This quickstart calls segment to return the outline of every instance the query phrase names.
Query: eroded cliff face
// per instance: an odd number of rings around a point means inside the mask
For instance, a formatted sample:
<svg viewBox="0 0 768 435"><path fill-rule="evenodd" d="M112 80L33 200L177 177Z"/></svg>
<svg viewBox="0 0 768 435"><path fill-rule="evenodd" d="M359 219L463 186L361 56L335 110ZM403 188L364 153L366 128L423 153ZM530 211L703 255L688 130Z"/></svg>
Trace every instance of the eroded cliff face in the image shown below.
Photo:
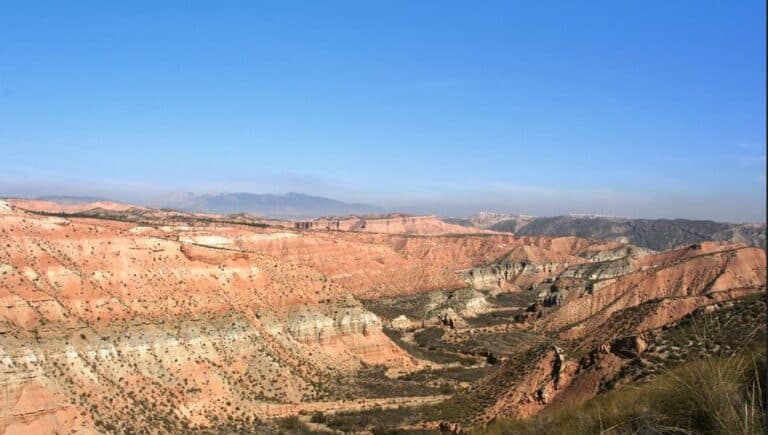
<svg viewBox="0 0 768 435"><path fill-rule="evenodd" d="M356 299L463 286L455 272L505 251L515 238L508 235L465 239L459 236L424 237L394 234L296 231L286 226L252 225L249 219L165 212L116 204L65 206L18 200L3 204L0 220L0 352L6 369L2 377L9 390L4 431L10 433L26 430L50 431L60 427L81 430L140 430L139 425L153 421L170 429L217 427L230 420L243 427L283 411L279 406L331 399L334 383L364 366L381 365L403 373L425 365L394 344L382 331L382 319L363 308ZM467 311L480 308L481 298L467 303ZM402 224L422 225L418 220Z"/></svg>
<svg viewBox="0 0 768 435"><path fill-rule="evenodd" d="M609 384L623 383L655 373L654 365L663 365L670 356L665 344L668 336L687 337L672 348L677 354L691 352L687 347L706 349L723 349L715 337L697 338L698 328L713 328L726 337L731 329L744 329L744 338L764 328L765 303L756 296L764 294L766 286L766 255L763 249L724 243L707 243L656 254L642 252L621 257L601 256L598 261L568 267L547 285L522 319L523 323L552 337L559 337L557 347L550 344L532 348L525 354L507 361L497 373L481 382L468 393L471 400L490 402L488 406L475 415L475 422L486 422L498 416L525 418L549 407L580 403L600 393ZM678 333L679 323L698 313L700 317L723 311L729 322L739 318L737 327L717 322L714 327L705 327L702 320L693 321L693 332ZM742 319L745 309L729 315L735 300L752 313ZM726 348L733 352L737 347L730 338L725 338ZM654 354L649 360L642 355L650 348Z"/></svg>
<svg viewBox="0 0 768 435"><path fill-rule="evenodd" d="M334 363L340 367L359 368L361 363L372 365L382 365L402 370L409 370L417 367L419 363L391 342L382 331L382 321L378 316L362 307L353 297L349 296L345 300L332 304L322 304L318 306L298 306L291 309L284 324L285 331L295 340L309 346L315 346L332 357L341 358ZM344 353L349 354L348 361L344 361Z"/></svg>
<svg viewBox="0 0 768 435"><path fill-rule="evenodd" d="M475 288L518 290L532 289L546 280L550 280L557 276L570 276L577 274L598 273L604 263L619 261L630 256L629 251L636 252L634 247L629 248L619 244L590 241L573 237L547 238L538 238L526 237L518 240L514 247L499 258L487 264L475 267L462 273L463 279L471 286ZM615 274L621 274L622 269Z"/></svg>
<svg viewBox="0 0 768 435"><path fill-rule="evenodd" d="M238 431L259 430L267 419L313 409L349 409L348 397L380 400L377 382L412 393L414 384L397 376L427 377L419 386L435 393L428 400L444 400L435 391L446 379L462 389L469 385L450 378L429 378L441 370L488 370L489 376L476 384L487 406L480 414L479 422L497 415L529 416L557 403L574 403L598 393L601 385L625 368L631 355L653 346L654 333L702 308L765 290L765 250L732 244L707 243L658 254L626 244L569 237L516 237L510 234L456 234L432 218L394 217L347 231L296 227L291 222L270 222L245 216L220 216L161 211L108 203L73 208L19 200L0 202L0 362L3 386L1 430L7 433L52 432L137 432L151 428L173 433L189 430ZM383 372L376 382L365 379L366 391L352 385L359 373ZM440 355L428 353L443 346Z"/></svg>
<svg viewBox="0 0 768 435"><path fill-rule="evenodd" d="M475 417L477 422L486 422L500 416L511 418L525 418L536 414L554 404L561 406L565 403L579 403L592 397L598 393L605 382L615 377L622 367L623 360L606 346L598 348L584 358L574 358L556 345L534 349L527 354L525 366L513 361L508 366L482 382L477 389L486 393L490 390L494 391L492 404Z"/></svg>
<svg viewBox="0 0 768 435"><path fill-rule="evenodd" d="M486 423L500 416L519 419L525 419L546 409L557 410L579 404L601 393L619 386L647 380L677 365L681 361L692 361L707 358L728 358L756 339L760 340L760 330L764 338L766 311L765 296L754 296L715 303L699 308L690 307L686 314L666 322L663 328L658 327L639 334L631 326L645 314L656 312L651 306L640 306L624 311L616 319L616 325L584 340L560 342L565 348L554 345L544 345L533 348L518 358L505 361L499 370L470 389L464 399L487 403L474 417L474 423Z"/></svg>
<svg viewBox="0 0 768 435"><path fill-rule="evenodd" d="M573 337L584 335L606 321L613 313L654 300L667 299L679 299L683 301L699 301L693 305L705 305L719 300L728 299L740 294L760 291L765 285L765 251L759 248L723 246L721 251L712 251L695 245L673 253L641 258L636 265L630 267L634 272L599 281L599 285L593 285L590 291L571 299L542 321L542 326L550 330L555 330L578 323L565 333Z"/></svg>
<svg viewBox="0 0 768 435"><path fill-rule="evenodd" d="M242 241L242 249L263 252L282 260L305 265L321 272L359 297L369 299L408 294L444 288L457 289L467 286L455 272L468 268L501 255L518 242L510 235L478 236L416 236L389 234L375 234L340 232L306 231L295 237L275 239L251 239Z"/></svg>
<svg viewBox="0 0 768 435"><path fill-rule="evenodd" d="M138 430L140 422L162 424L169 428L210 427L230 418L242 425L270 415L275 403L297 403L325 398L329 387L341 374L351 372L368 363L408 370L419 364L382 334L380 320L357 303L354 294L322 272L297 262L277 258L250 246L298 238L296 233L275 229L247 229L218 225L203 228L184 225L147 226L108 220L42 216L5 208L0 218L0 354L4 366L3 383L9 388L2 429L10 434L24 430L51 431L56 427L107 430L118 422L127 422L120 430Z"/></svg>

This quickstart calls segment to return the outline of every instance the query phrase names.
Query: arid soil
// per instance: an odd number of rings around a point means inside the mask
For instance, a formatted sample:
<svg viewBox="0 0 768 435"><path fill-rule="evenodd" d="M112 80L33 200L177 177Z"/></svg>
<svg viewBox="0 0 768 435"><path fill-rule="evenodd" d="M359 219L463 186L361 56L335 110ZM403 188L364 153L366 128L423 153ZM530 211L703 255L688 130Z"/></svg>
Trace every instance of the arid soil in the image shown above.
<svg viewBox="0 0 768 435"><path fill-rule="evenodd" d="M271 221L248 215L214 215L155 210L114 203L67 205L25 200L1 200L0 205L0 358L2 387L0 429L5 433L86 433L285 432L284 419L297 414L398 413L398 408L419 407L407 419L365 420L358 427L462 429L500 415L526 417L558 403L583 401L601 392L607 383L653 375L632 369L639 356L665 338L658 332L709 306L714 311L765 292L766 250L737 244L708 242L661 253L621 243L572 237L519 237L450 224L433 217L396 216L326 219L304 222ZM312 427L331 429L333 421Z"/></svg>

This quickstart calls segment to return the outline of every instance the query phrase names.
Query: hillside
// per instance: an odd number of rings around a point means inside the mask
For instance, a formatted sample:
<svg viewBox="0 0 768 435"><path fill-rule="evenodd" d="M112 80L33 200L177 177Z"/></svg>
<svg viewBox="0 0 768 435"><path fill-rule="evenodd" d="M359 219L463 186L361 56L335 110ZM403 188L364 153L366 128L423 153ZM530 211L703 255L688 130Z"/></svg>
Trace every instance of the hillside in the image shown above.
<svg viewBox="0 0 768 435"><path fill-rule="evenodd" d="M0 358L3 365L2 433L100 432L217 433L248 432L273 433L315 430L464 429L501 417L530 418L558 403L578 404L603 393L609 385L647 380L688 354L688 348L669 346L671 328L698 312L742 313L743 319L723 329L723 333L742 334L736 327L765 325L753 307L756 296L765 291L765 250L717 241L659 253L625 243L575 237L512 236L449 224L433 217L387 216L372 219L340 218L338 228L327 228L334 220L315 220L315 226L249 216L177 212L113 203L65 205L41 201L9 200L0 202ZM649 370L636 356L648 351L654 363ZM736 352L720 346L725 355Z"/></svg>
<svg viewBox="0 0 768 435"><path fill-rule="evenodd" d="M766 248L766 224L735 224L701 220L671 219L627 219L621 218L558 216L557 217L538 217L530 219L509 218L489 225L488 229L503 232L513 232L519 235L542 236L573 236L613 240L620 240L639 246L655 250L664 250L705 241L731 241Z"/></svg>

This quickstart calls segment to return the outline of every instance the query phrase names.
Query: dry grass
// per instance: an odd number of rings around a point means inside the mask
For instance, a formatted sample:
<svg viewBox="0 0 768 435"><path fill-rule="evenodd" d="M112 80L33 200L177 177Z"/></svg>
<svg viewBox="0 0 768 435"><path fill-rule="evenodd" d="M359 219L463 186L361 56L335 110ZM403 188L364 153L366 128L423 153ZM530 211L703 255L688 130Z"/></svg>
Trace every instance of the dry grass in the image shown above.
<svg viewBox="0 0 768 435"><path fill-rule="evenodd" d="M723 434L765 434L766 402L766 360L763 340L757 340L757 346L726 358L709 358L685 363L645 383L622 387L598 396L579 406L543 414L524 421L506 420L494 422L486 427L477 429L474 433L501 434L696 434L702 433Z"/></svg>

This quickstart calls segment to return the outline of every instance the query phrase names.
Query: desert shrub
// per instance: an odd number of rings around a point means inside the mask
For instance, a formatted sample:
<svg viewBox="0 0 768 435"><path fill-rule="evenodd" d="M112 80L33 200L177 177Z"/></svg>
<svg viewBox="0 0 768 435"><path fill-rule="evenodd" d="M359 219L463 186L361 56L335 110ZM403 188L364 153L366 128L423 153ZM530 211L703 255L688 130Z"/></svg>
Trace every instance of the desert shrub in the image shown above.
<svg viewBox="0 0 768 435"><path fill-rule="evenodd" d="M310 419L311 422L316 423L324 423L328 420L323 412L315 412Z"/></svg>
<svg viewBox="0 0 768 435"><path fill-rule="evenodd" d="M440 385L440 386L439 390L441 394L451 394L455 392L455 390L454 386L449 383L445 382Z"/></svg>
<svg viewBox="0 0 768 435"><path fill-rule="evenodd" d="M297 430L302 427L301 421L300 421L299 417L295 416L291 416L284 419L280 422L279 426L284 429Z"/></svg>

